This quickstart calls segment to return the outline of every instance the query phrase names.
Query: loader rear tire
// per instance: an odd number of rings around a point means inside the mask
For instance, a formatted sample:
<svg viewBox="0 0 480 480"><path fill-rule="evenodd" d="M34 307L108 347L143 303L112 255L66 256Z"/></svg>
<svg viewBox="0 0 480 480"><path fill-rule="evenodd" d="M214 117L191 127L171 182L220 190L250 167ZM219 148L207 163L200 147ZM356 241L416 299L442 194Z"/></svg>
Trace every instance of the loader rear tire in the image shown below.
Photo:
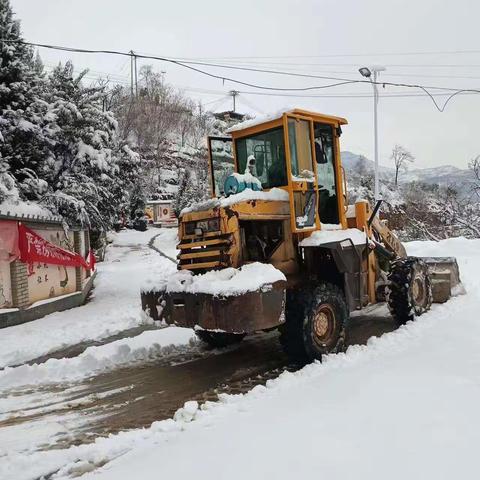
<svg viewBox="0 0 480 480"><path fill-rule="evenodd" d="M221 348L238 343L242 341L246 334L242 334L221 332L215 332L204 330L197 330L195 333L199 339L206 343L210 346L214 348Z"/></svg>
<svg viewBox="0 0 480 480"><path fill-rule="evenodd" d="M391 270L388 277L389 283L387 290L387 300L390 312L398 325L402 325L429 310L432 302L432 288L427 265L421 259L414 257L409 257L395 260L391 266Z"/></svg>
<svg viewBox="0 0 480 480"><path fill-rule="evenodd" d="M327 283L321 283L313 289L299 293L291 300L290 305L287 298L286 322L281 328L280 340L287 354L295 359L314 360L321 360L322 356L329 353L337 353L344 350L345 345L346 327L348 316L348 310L344 294L338 286Z"/></svg>

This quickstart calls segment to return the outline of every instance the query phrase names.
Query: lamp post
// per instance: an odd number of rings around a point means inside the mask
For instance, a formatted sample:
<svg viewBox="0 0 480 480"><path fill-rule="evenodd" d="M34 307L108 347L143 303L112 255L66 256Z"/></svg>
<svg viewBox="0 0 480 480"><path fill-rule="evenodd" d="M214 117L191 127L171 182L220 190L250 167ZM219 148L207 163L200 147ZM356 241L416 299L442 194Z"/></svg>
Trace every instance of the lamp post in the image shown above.
<svg viewBox="0 0 480 480"><path fill-rule="evenodd" d="M374 189L375 203L379 200L380 196L379 185L379 173L378 150L378 114L377 110L378 104L378 97L379 99L377 84L377 76L379 72L387 70L382 66L374 66L369 68L367 67L363 67L359 69L360 74L364 77L369 79L373 87L374 93L374 151L375 173L375 184ZM373 74L373 81L372 78L372 72Z"/></svg>

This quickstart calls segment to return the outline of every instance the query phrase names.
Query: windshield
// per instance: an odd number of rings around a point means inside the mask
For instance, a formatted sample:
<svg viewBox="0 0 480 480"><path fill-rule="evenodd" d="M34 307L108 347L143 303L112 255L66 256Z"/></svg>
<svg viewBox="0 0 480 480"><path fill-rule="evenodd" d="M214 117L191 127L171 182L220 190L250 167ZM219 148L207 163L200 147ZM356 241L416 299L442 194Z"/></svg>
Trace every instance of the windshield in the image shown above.
<svg viewBox="0 0 480 480"><path fill-rule="evenodd" d="M288 185L287 179L283 127L277 128L247 137L241 138L236 140L236 149L239 173L245 173L247 168L247 159L249 165L252 165L251 156L255 157L251 171L261 181L263 189Z"/></svg>
<svg viewBox="0 0 480 480"><path fill-rule="evenodd" d="M333 127L325 124L315 123L314 128L315 153L317 165L317 179L320 198L319 207L320 222L328 224L339 224L337 193L334 157L334 142Z"/></svg>

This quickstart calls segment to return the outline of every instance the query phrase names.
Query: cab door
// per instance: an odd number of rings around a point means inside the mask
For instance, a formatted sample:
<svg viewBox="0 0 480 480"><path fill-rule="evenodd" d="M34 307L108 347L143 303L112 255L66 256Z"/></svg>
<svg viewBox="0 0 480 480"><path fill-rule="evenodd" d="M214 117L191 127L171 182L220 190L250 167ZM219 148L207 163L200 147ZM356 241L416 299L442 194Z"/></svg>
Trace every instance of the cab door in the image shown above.
<svg viewBox="0 0 480 480"><path fill-rule="evenodd" d="M318 213L318 188L314 146L313 121L307 117L289 114L284 116L284 127L287 162L287 170L290 200L291 219L292 231L297 233L313 231L321 228Z"/></svg>
<svg viewBox="0 0 480 480"><path fill-rule="evenodd" d="M236 170L233 152L233 143L231 137L209 136L208 141L209 169L210 177L211 193L212 197L219 197L224 195L224 184L227 177Z"/></svg>

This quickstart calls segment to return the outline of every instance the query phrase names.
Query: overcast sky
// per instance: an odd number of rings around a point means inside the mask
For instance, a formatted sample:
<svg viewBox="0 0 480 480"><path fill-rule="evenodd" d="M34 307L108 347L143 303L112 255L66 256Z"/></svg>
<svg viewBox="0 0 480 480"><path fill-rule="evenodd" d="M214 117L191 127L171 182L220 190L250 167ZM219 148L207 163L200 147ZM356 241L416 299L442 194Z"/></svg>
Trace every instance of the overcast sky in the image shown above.
<svg viewBox="0 0 480 480"><path fill-rule="evenodd" d="M163 56L201 59L238 65L359 80L358 67L362 65L385 65L387 69L381 76L384 81L421 84L431 86L480 89L480 44L478 32L480 2L472 0L418 0L414 1L384 0L264 0L223 1L93 0L10 0L21 22L24 36L28 41L93 49L111 49L138 52ZM382 97L379 104L380 146L380 162L390 166L389 154L394 144L401 143L415 155L418 168L452 164L465 169L471 158L480 153L479 119L480 95L456 96L443 113L439 113L428 97ZM266 112L288 106L297 106L345 117L349 120L342 137L342 148L373 158L373 98L299 98L240 94L237 110ZM230 102L221 100L229 90L254 91L254 89L212 79L171 64L146 61L165 74L166 81L186 89L186 93L217 109L230 109ZM64 53L40 49L47 67L72 57L76 69L90 68L92 76L109 74L113 80L129 82L129 59L124 57ZM330 84L329 80L311 79L201 67L210 71L252 83L275 87L294 88ZM372 95L371 85L355 84L307 92L312 95ZM386 95L405 92L419 94L419 90L402 87L388 87L380 91ZM449 52L412 55L413 52ZM442 104L446 97L436 97Z"/></svg>

